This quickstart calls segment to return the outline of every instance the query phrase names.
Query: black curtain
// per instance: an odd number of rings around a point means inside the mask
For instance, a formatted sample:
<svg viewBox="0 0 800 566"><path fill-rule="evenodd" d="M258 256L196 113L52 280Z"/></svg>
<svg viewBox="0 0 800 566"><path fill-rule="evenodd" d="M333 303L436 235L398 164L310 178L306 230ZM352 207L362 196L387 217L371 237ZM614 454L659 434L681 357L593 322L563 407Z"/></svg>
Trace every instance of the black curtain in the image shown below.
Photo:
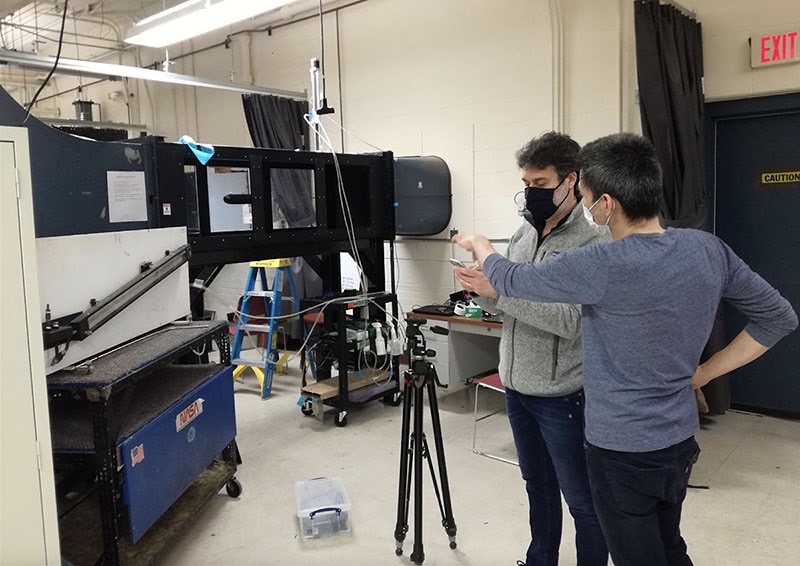
<svg viewBox="0 0 800 566"><path fill-rule="evenodd" d="M634 16L640 111L643 134L653 143L663 168L662 223L666 226L696 228L711 231L712 226L706 205L704 113L702 33L701 24L672 5L660 4L659 0L635 0L634 5ZM727 377L721 377L702 389L711 413L723 413L730 407L730 389ZM701 359L705 360L726 345L722 317L717 313L714 327Z"/></svg>
<svg viewBox="0 0 800 566"><path fill-rule="evenodd" d="M307 127L303 117L309 111L307 102L269 95L244 94L242 98L248 128L255 147L297 150L306 149ZM280 213L286 221L288 228L298 228L312 226L315 222L313 183L313 170L272 169L270 174L272 187L273 213Z"/></svg>
<svg viewBox="0 0 800 566"><path fill-rule="evenodd" d="M703 156L704 151L703 112L704 107L702 42L701 25L673 6L660 4L658 0L636 0L634 4L637 67L641 121L644 136L653 142L664 171L662 215L666 225L687 227L706 228L704 209L706 198Z"/></svg>
<svg viewBox="0 0 800 566"><path fill-rule="evenodd" d="M255 147L276 149L307 150L308 128L303 116L309 111L307 102L272 95L244 94L242 100L249 131ZM316 225L314 198L313 170L289 169L270 169L273 217L282 216L286 223L286 228L302 228ZM321 278L300 258L295 258L292 268L294 281L300 298L322 295ZM303 336L300 323L292 323L292 337ZM285 296L289 296L289 287L285 282L283 291Z"/></svg>

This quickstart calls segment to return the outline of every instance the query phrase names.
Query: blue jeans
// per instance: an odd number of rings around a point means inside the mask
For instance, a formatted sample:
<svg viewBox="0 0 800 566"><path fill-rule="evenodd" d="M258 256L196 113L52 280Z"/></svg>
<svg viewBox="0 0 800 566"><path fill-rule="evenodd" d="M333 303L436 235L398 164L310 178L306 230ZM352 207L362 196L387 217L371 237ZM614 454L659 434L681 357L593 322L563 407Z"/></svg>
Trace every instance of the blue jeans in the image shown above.
<svg viewBox="0 0 800 566"><path fill-rule="evenodd" d="M608 552L601 528L593 506L586 465L584 446L583 391L561 397L539 397L524 395L506 388L506 409L513 433L522 476L525 481L529 502L530 523L532 540L527 551L526 566L557 566L562 529L562 492L575 522L577 558L578 566L606 566L608 559Z"/></svg>
<svg viewBox="0 0 800 566"><path fill-rule="evenodd" d="M586 450L591 486L597 511L615 566L693 566L685 543L679 531L682 504L685 498L690 474L700 450L693 436L687 440L661 450L641 453L618 452L599 448L587 443Z"/></svg>

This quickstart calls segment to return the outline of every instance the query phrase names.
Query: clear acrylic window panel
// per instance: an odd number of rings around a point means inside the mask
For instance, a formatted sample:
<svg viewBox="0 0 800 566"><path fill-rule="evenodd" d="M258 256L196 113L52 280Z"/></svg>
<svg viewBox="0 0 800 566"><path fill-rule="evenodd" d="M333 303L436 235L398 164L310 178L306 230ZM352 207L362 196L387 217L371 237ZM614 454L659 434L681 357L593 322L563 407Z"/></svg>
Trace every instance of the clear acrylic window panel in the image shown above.
<svg viewBox="0 0 800 566"><path fill-rule="evenodd" d="M224 201L224 197L229 194L251 194L249 168L217 166L207 168L210 223L211 233L246 231L252 230L252 219L251 204L229 204Z"/></svg>
<svg viewBox="0 0 800 566"><path fill-rule="evenodd" d="M313 169L281 168L272 168L269 170L272 202L273 226L274 230L317 227L314 173Z"/></svg>

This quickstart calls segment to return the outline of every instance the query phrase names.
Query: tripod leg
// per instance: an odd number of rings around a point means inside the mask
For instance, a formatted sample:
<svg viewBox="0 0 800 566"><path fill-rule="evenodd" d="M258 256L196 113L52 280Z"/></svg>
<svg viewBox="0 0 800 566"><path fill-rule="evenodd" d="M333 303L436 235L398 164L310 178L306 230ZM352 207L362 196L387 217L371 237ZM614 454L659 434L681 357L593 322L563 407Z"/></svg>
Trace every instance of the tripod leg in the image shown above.
<svg viewBox="0 0 800 566"><path fill-rule="evenodd" d="M430 474L432 479L432 483L442 519L444 522L445 516L445 512L443 507L441 493L437 477L429 447L425 435L423 435L423 458L427 460Z"/></svg>
<svg viewBox="0 0 800 566"><path fill-rule="evenodd" d="M403 394L403 410L400 455L400 467L398 493L397 518L394 536L396 541L396 555L402 555L402 548L408 529L408 517L411 475L409 475L411 462L413 455L413 449L410 444L410 432L411 408L413 404L413 388L407 380Z"/></svg>
<svg viewBox="0 0 800 566"><path fill-rule="evenodd" d="M419 565L424 561L423 530L422 519L423 509L422 490L423 430L423 414L424 410L423 401L423 387L416 387L414 393L414 507L414 525L415 529L413 551L410 558L414 564Z"/></svg>
<svg viewBox="0 0 800 566"><path fill-rule="evenodd" d="M436 449L444 508L444 514L442 523L449 538L451 550L456 548L456 536L457 528L454 520L451 501L443 441L439 416L439 412L434 383L429 381L426 385L428 393L432 425Z"/></svg>

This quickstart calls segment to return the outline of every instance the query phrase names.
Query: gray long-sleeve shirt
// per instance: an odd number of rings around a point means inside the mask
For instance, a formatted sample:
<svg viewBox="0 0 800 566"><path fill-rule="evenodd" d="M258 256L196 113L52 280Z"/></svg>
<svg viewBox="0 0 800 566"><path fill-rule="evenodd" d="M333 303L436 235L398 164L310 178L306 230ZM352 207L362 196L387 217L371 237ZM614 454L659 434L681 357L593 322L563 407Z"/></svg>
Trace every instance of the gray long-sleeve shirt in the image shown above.
<svg viewBox="0 0 800 566"><path fill-rule="evenodd" d="M614 242L594 245L563 253L549 261L535 264L516 264L495 253L486 258L483 269L498 294L544 302L562 302L582 304L584 390L586 395L586 439L601 448L627 452L641 452L661 449L685 440L698 430L698 418L691 380L709 335L720 299L725 299L750 319L746 329L757 342L769 347L797 327L797 317L789 303L779 293L754 272L723 242L711 234L695 230L669 229L660 234L633 234Z"/></svg>
<svg viewBox="0 0 800 566"><path fill-rule="evenodd" d="M555 397L571 394L583 388L581 367L582 351L580 333L580 305L559 303L539 303L507 297L498 298L478 297L475 301L486 310L504 313L502 333L499 349L499 371L502 382L507 388L526 395ZM547 261L570 249L610 240L607 228L590 225L583 216L583 207L579 202L565 220L540 241L537 230L525 220L510 240L507 257L514 262L540 262Z"/></svg>

